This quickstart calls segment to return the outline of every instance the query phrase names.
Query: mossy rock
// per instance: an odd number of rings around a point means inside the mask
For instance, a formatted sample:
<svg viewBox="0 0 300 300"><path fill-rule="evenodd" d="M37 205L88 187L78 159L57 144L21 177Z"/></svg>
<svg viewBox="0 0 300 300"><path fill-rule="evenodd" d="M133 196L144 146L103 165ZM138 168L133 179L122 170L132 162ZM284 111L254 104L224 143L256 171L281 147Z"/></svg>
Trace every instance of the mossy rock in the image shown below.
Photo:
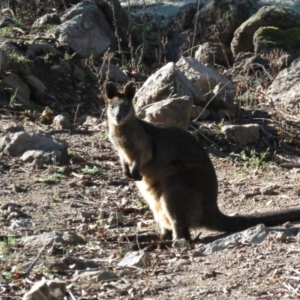
<svg viewBox="0 0 300 300"><path fill-rule="evenodd" d="M276 27L284 30L293 28L300 27L300 15L293 10L278 6L266 6L261 8L258 12L246 21L235 31L233 39L231 43L231 48L232 52L235 57L241 52L254 52L253 37L256 31L261 27Z"/></svg>
<svg viewBox="0 0 300 300"><path fill-rule="evenodd" d="M276 48L280 48L285 49L293 47L300 47L300 27L287 29L288 30L283 30L277 27L267 26L269 27L262 27L258 29L255 33L253 37L253 42L255 50L255 53L264 53L268 52L272 49Z"/></svg>

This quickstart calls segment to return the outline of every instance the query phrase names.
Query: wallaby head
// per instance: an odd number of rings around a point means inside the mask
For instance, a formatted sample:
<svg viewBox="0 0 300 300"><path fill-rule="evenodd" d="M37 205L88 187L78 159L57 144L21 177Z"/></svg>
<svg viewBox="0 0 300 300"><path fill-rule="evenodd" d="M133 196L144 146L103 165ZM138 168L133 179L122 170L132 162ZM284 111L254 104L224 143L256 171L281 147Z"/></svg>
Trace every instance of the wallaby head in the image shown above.
<svg viewBox="0 0 300 300"><path fill-rule="evenodd" d="M106 93L108 105L107 113L109 121L116 125L123 125L127 123L135 117L134 107L133 106L132 101L135 94L135 88L133 82L129 82L125 87L122 93L118 92L117 87L113 83L109 82L106 85Z"/></svg>

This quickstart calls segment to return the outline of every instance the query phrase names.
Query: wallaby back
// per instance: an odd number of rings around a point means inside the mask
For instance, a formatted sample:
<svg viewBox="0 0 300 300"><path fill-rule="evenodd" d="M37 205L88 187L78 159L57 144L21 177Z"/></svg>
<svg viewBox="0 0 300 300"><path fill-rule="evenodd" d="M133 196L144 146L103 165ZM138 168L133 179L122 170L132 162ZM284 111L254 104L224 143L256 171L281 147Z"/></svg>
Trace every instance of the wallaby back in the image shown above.
<svg viewBox="0 0 300 300"><path fill-rule="evenodd" d="M116 88L111 83L106 86L109 105L108 112L110 138L119 154L122 165L126 175L136 180L136 184L140 192L149 205L161 229L161 234L165 237L173 236L173 239L184 238L191 241L190 229L204 227L221 231L238 231L260 223L268 225L276 225L288 221L300 220L300 208L296 209L245 216L227 216L221 213L217 204L218 185L215 170L207 153L194 137L189 133L181 129L169 126L149 123L139 119L135 115L131 101L134 95L132 91L132 83L125 86L124 93L119 94ZM114 115L110 110L114 110L113 105L119 105L121 110L121 102L125 99L130 102L129 117L123 117L126 121L115 122ZM135 171L138 170L138 176Z"/></svg>

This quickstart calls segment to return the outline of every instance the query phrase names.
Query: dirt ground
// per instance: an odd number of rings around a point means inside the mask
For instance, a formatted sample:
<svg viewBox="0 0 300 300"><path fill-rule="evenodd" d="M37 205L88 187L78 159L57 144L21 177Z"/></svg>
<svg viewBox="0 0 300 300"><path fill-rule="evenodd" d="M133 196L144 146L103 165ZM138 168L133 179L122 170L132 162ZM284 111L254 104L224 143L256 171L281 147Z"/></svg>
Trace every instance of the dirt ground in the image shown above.
<svg viewBox="0 0 300 300"><path fill-rule="evenodd" d="M54 134L55 138L66 140L69 144L70 163L65 169L54 165L39 169L34 169L31 164L3 155L0 159L0 206L10 202L17 202L31 219L32 225L28 227L11 227L12 222L2 217L0 227L0 299L21 299L24 292L43 277L48 279L59 278L66 282L68 289L76 299L300 299L300 234L281 240L276 232L270 233L265 242L259 245L254 245L246 242L206 256L194 257L193 252L200 246L200 242L181 249L169 247L163 249L159 247L150 251L150 265L146 268L124 268L117 265L127 252L132 250L132 242L120 236L133 236L137 238L144 232L157 234L157 229L150 212L137 192L133 182L128 180L122 175L118 159L107 138L106 123L100 125L100 132L84 135ZM271 163L262 168L247 166L242 162L225 154L221 156L215 154L211 151L210 155L217 172L219 183L219 204L223 212L230 214L243 214L257 211L278 210L289 207L300 206L300 169L287 170ZM34 266L26 276L21 273L37 256L40 249L25 248L20 241L21 236L40 234L55 231L75 231L85 238L86 243L78 245L60 244L47 246L41 254ZM105 270L120 274L118 279L97 282L74 279L79 270L66 263L66 258L94 263L92 270ZM116 226L109 224L109 215L113 212L120 212L125 218L124 224ZM207 236L216 236L220 233L201 230L200 240ZM259 190L272 185L272 195L262 195ZM26 130L33 130L38 126L27 122ZM300 224L291 224L297 232ZM2 119L1 128L8 122ZM194 238L200 231L194 231ZM91 213L85 218L84 213Z"/></svg>

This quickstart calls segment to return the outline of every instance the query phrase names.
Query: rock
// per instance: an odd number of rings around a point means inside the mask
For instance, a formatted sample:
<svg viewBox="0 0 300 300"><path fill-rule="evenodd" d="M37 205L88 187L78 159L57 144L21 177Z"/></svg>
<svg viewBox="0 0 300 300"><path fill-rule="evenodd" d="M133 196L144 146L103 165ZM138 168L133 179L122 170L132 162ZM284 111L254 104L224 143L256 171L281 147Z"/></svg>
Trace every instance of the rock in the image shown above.
<svg viewBox="0 0 300 300"><path fill-rule="evenodd" d="M99 268L99 264L94 261L90 260L86 260L83 258L70 256L66 256L60 261L69 267L71 269L80 270L95 269Z"/></svg>
<svg viewBox="0 0 300 300"><path fill-rule="evenodd" d="M204 120L208 118L210 114L210 111L207 109L200 106L198 106L192 105L191 115L190 116L190 120L194 120L199 118L200 120Z"/></svg>
<svg viewBox="0 0 300 300"><path fill-rule="evenodd" d="M72 70L71 63L65 60L61 60L59 63L51 66L51 69L58 73L62 75L68 75L72 73Z"/></svg>
<svg viewBox="0 0 300 300"><path fill-rule="evenodd" d="M241 72L248 74L252 74L254 72L259 70L264 71L264 68L268 67L270 63L269 59L265 57L264 57L260 54L255 54L251 52L240 52L235 60L235 62L233 65L232 69L235 75Z"/></svg>
<svg viewBox="0 0 300 300"><path fill-rule="evenodd" d="M194 32L191 30L187 30L185 31L180 33L167 42L166 46L165 47L165 53L167 61L177 62L180 58L182 56L187 56L192 52L193 54L193 41L195 45L200 43L200 41L198 37L194 40Z"/></svg>
<svg viewBox="0 0 300 300"><path fill-rule="evenodd" d="M290 67L279 72L275 79L269 87L266 94L267 99L273 102L275 106L279 105L283 105L285 108L290 107L295 107L299 105L300 101L300 58L292 62Z"/></svg>
<svg viewBox="0 0 300 300"><path fill-rule="evenodd" d="M104 280L116 280L119 278L115 273L107 271L100 271L96 270L98 271L92 271L84 272L80 274L75 276L74 280L76 281L93 282L98 282Z"/></svg>
<svg viewBox="0 0 300 300"><path fill-rule="evenodd" d="M33 132L29 133L25 132L19 132L15 133L9 133L0 140L0 151L8 155L13 156L21 156L25 152L29 150L39 150L47 152L51 152L56 151L61 153L61 159L62 163L67 158L68 154L68 143L62 140L54 139L50 136L39 132Z"/></svg>
<svg viewBox="0 0 300 300"><path fill-rule="evenodd" d="M14 52L20 55L21 53L17 46L13 44L10 40L4 39L4 41L2 40L0 40L0 49L4 51L8 54L14 53Z"/></svg>
<svg viewBox="0 0 300 300"><path fill-rule="evenodd" d="M37 44L33 43L29 45L28 46L27 53L27 57L32 60L41 55L50 54L54 56L62 56L62 52L57 49L51 45L47 44Z"/></svg>
<svg viewBox="0 0 300 300"><path fill-rule="evenodd" d="M56 25L61 24L61 22L60 18L57 13L49 13L42 16L35 21L32 26L33 27L43 25Z"/></svg>
<svg viewBox="0 0 300 300"><path fill-rule="evenodd" d="M9 27L11 25L15 25L16 23L16 22L13 18L6 16L4 18L3 16L0 20L0 28Z"/></svg>
<svg viewBox="0 0 300 300"><path fill-rule="evenodd" d="M128 33L129 23L127 11L126 13L121 5L119 0L106 1L100 0L96 0L95 2L100 10L102 11L106 18L106 19L110 26L117 34L119 36L121 45L128 47Z"/></svg>
<svg viewBox="0 0 300 300"><path fill-rule="evenodd" d="M186 240L182 238L183 239L175 239L177 240L173 241L172 246L173 248L182 249L187 248L188 244L188 242Z"/></svg>
<svg viewBox="0 0 300 300"><path fill-rule="evenodd" d="M148 253L143 250L138 251L128 252L125 256L118 264L118 266L122 266L124 267L128 266L129 267L133 266L140 267L145 267L149 266L150 262L150 257L149 253Z"/></svg>
<svg viewBox="0 0 300 300"><path fill-rule="evenodd" d="M6 71L9 64L10 60L8 53L5 51L0 49L0 78L4 75Z"/></svg>
<svg viewBox="0 0 300 300"><path fill-rule="evenodd" d="M255 12L258 10L258 0L247 0L245 1L241 0L233 1L221 0L216 1L212 1L206 5L195 15L194 20L198 32L201 33L203 43L204 42L213 42L217 43L220 42L228 46L229 46L234 34L235 30L244 22Z"/></svg>
<svg viewBox="0 0 300 300"><path fill-rule="evenodd" d="M170 62L149 77L143 85L138 91L134 99L137 100L135 108L139 117L145 117L145 112L144 108L148 105L171 97L177 97L188 96L194 104L204 103L204 97L200 92L192 83L179 69L174 63Z"/></svg>
<svg viewBox="0 0 300 300"><path fill-rule="evenodd" d="M281 29L287 29L291 28L300 27L300 16L293 10L278 6L265 6L260 9L256 14L251 17L240 26L234 33L234 37L231 43L231 50L235 58L239 52L253 52L254 48L253 42L253 38L254 34L260 27L271 26L277 27Z"/></svg>
<svg viewBox="0 0 300 300"><path fill-rule="evenodd" d="M11 220L11 225L8 227L13 230L19 228L25 228L32 227L34 225L31 219L27 218L27 219L23 217L23 218L19 220ZM7 222L9 218L8 216L7 220Z"/></svg>
<svg viewBox="0 0 300 300"><path fill-rule="evenodd" d="M84 244L85 240L80 236L77 233L69 231L63 232L59 232L53 231L55 232L46 232L42 234L33 236L26 236L21 239L21 241L26 248L40 248L46 245L54 244L59 243L75 245L78 244Z"/></svg>
<svg viewBox="0 0 300 300"><path fill-rule="evenodd" d="M42 163L50 163L54 161L54 159L59 162L60 161L62 160L62 156L60 151L55 150L51 152L47 152L39 150L29 150L25 152L24 152L20 159L25 162L32 162L36 160L40 161Z"/></svg>
<svg viewBox="0 0 300 300"><path fill-rule="evenodd" d="M179 8L179 10L176 14L171 20L167 26L168 33L167 34L168 39L172 39L175 36L186 30L191 29L193 29L193 19L198 9L200 9L204 6L203 2L199 3L199 8L198 7L198 3L192 2L193 3L188 3Z"/></svg>
<svg viewBox="0 0 300 300"><path fill-rule="evenodd" d="M81 122L83 123L83 126L95 126L99 124L99 118L97 118L90 116L85 116L85 121ZM80 118L78 118L79 125L81 123Z"/></svg>
<svg viewBox="0 0 300 300"><path fill-rule="evenodd" d="M58 41L62 45L66 45L82 57L86 58L92 55L96 58L100 58L107 50L109 48L113 51L117 49L117 42L114 33L107 22L103 13L98 8L94 2L80 2L67 11L61 18L63 23L57 26L53 29L51 29Z"/></svg>
<svg viewBox="0 0 300 300"><path fill-rule="evenodd" d="M23 297L23 300L63 300L66 292L66 286L65 282L62 281L57 279L53 280L47 280L43 279L43 280L36 283L31 287L30 291L26 293Z"/></svg>
<svg viewBox="0 0 300 300"><path fill-rule="evenodd" d="M178 127L187 131L190 118L192 106L192 102L188 96L184 96L182 97L172 98L164 100L154 103L149 107L145 108L145 119L150 122L157 123L161 123L169 125Z"/></svg>
<svg viewBox="0 0 300 300"><path fill-rule="evenodd" d="M195 59L191 57L183 57L175 64L179 69L194 85L201 93L203 95L204 95L210 92L220 83L219 87L223 89L223 93L214 97L214 102L219 100L226 104L226 106L232 106L235 96L235 88L232 82L229 81L225 76L221 74L213 67L204 65ZM194 100L194 104L200 105L204 103L198 103ZM226 95L226 97L223 96Z"/></svg>
<svg viewBox="0 0 300 300"><path fill-rule="evenodd" d="M4 132L8 132L13 133L23 131L25 131L24 126L21 124L7 124L4 128Z"/></svg>
<svg viewBox="0 0 300 300"><path fill-rule="evenodd" d="M282 49L290 54L297 53L299 57L300 37L300 28L292 28L284 30L280 29L276 27L267 26L269 27L260 27L254 34L253 38L254 52L257 53L261 53L266 54L278 49Z"/></svg>
<svg viewBox="0 0 300 300"><path fill-rule="evenodd" d="M123 224L125 219L123 215L121 213L117 212L113 212L111 213L110 214L108 220L108 224L113 225L118 225Z"/></svg>
<svg viewBox="0 0 300 300"><path fill-rule="evenodd" d="M257 142L259 138L259 132L260 126L257 124L248 124L244 125L228 125L222 126L222 132L224 132L227 140L235 142L241 145L246 145Z"/></svg>
<svg viewBox="0 0 300 300"><path fill-rule="evenodd" d="M24 77L24 79L25 83L27 84L31 91L31 93L35 101L41 104L45 104L44 98L46 93L47 89L43 82L35 76L31 74Z"/></svg>
<svg viewBox="0 0 300 300"><path fill-rule="evenodd" d="M108 77L107 78L112 81L122 83L126 83L129 81L129 77L126 74L113 64L111 63L103 62L102 66L99 69L99 74L104 78Z"/></svg>
<svg viewBox="0 0 300 300"><path fill-rule="evenodd" d="M206 245L201 249L202 251L202 255L208 255L218 251L224 250L227 246L231 245L235 245L246 241L249 243L257 244L261 244L266 238L267 237L269 232L268 232L263 224L259 224L259 225L250 228L244 231L233 234L224 238L219 239L213 242Z"/></svg>
<svg viewBox="0 0 300 300"><path fill-rule="evenodd" d="M72 78L77 81L84 81L86 77L86 71L81 68L77 66L75 66L75 67L72 74Z"/></svg>
<svg viewBox="0 0 300 300"><path fill-rule="evenodd" d="M174 267L178 267L182 266L191 265L191 262L189 260L185 259L180 259L176 260L173 264Z"/></svg>
<svg viewBox="0 0 300 300"><path fill-rule="evenodd" d="M229 47L221 43L217 43L208 42L201 44L195 53L195 59L204 64L214 65L217 64L221 65L225 67L229 67L231 62L232 62L232 55Z"/></svg>
<svg viewBox="0 0 300 300"><path fill-rule="evenodd" d="M67 117L63 115L56 115L53 120L52 127L55 129L69 129L73 126L72 125Z"/></svg>
<svg viewBox="0 0 300 300"><path fill-rule="evenodd" d="M14 102L23 104L24 105L28 107L30 104L30 90L28 86L16 75L12 73L7 76L1 81L1 85L12 90L12 98L15 93L16 95ZM13 105L15 103L9 103Z"/></svg>

